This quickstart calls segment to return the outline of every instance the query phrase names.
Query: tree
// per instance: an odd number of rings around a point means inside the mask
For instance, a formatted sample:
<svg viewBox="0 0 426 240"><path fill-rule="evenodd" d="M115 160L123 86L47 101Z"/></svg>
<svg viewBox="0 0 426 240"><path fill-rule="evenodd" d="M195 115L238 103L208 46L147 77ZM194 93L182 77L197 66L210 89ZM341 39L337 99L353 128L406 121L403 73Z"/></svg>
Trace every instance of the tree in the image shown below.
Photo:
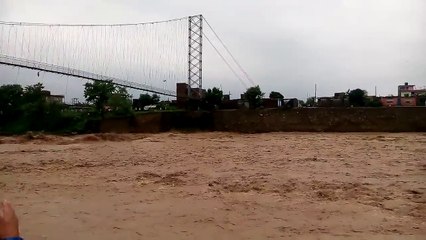
<svg viewBox="0 0 426 240"><path fill-rule="evenodd" d="M5 123L13 120L19 117L21 113L21 107L23 103L23 88L19 85L4 85L0 86L0 123Z"/></svg>
<svg viewBox="0 0 426 240"><path fill-rule="evenodd" d="M214 109L218 107L222 104L223 98L223 91L218 88L215 87L211 89L208 89L204 96L203 103L204 108L210 110Z"/></svg>
<svg viewBox="0 0 426 240"><path fill-rule="evenodd" d="M19 123L21 129L34 130L45 130L52 131L56 129L62 122L61 116L64 108L63 104L54 102L48 102L47 99L48 93L44 91L44 87L42 83L37 83L37 84L26 86L23 92L22 97L22 103L21 107L22 115L21 121Z"/></svg>
<svg viewBox="0 0 426 240"><path fill-rule="evenodd" d="M280 92L273 91L269 94L269 98L272 99L282 99L280 100L284 99L284 97Z"/></svg>
<svg viewBox="0 0 426 240"><path fill-rule="evenodd" d="M358 88L358 89L353 90L349 91L348 95L349 97L349 101L350 105L357 107L362 107L366 105L366 100L367 92Z"/></svg>
<svg viewBox="0 0 426 240"><path fill-rule="evenodd" d="M37 84L26 86L24 90L23 97L25 102L28 103L42 102L46 100L45 99L46 95L43 92L44 87L42 83L37 83Z"/></svg>
<svg viewBox="0 0 426 240"><path fill-rule="evenodd" d="M158 104L160 101L160 96L154 93L151 98L152 98L152 104Z"/></svg>
<svg viewBox="0 0 426 240"><path fill-rule="evenodd" d="M264 93L261 90L259 86L258 85L253 87L248 88L246 92L244 93L244 97L249 103L249 107L252 109L254 109L261 106L263 95L264 97Z"/></svg>
<svg viewBox="0 0 426 240"><path fill-rule="evenodd" d="M30 120L25 122L27 122L29 126L27 127L33 130L42 130L44 125L46 112L48 111L46 101L46 95L43 91L44 87L42 83L37 83L37 84L26 86L24 90L23 97L22 111L25 119Z"/></svg>
<svg viewBox="0 0 426 240"><path fill-rule="evenodd" d="M146 107L145 106L158 104L160 102L160 98L157 94L153 94L152 96L146 93L144 94L140 94L139 101L139 106L142 108Z"/></svg>
<svg viewBox="0 0 426 240"><path fill-rule="evenodd" d="M41 130L48 131L82 131L85 126L85 120L80 113L66 111L63 104L47 100L48 92L43 90L44 86L40 83L28 86L24 88L19 85L6 85L0 86L0 131L6 133L21 134L27 131L37 131Z"/></svg>
<svg viewBox="0 0 426 240"><path fill-rule="evenodd" d="M315 98L313 97L309 97L306 102L306 104L308 107L312 107L315 106Z"/></svg>
<svg viewBox="0 0 426 240"><path fill-rule="evenodd" d="M122 87L117 87L113 94L110 97L107 104L111 109L112 113L117 116L127 116L131 114L132 114L132 102L131 98L132 96L128 93L126 88Z"/></svg>
<svg viewBox="0 0 426 240"><path fill-rule="evenodd" d="M105 107L113 93L114 93L116 89L114 85L110 82L105 82L96 81L92 82L89 82L85 84L84 96L85 97L87 102L94 104L96 110L100 115L103 119L105 112Z"/></svg>
<svg viewBox="0 0 426 240"><path fill-rule="evenodd" d="M140 104L140 108L141 106L142 108L146 106L151 104L152 102L152 98L149 94L145 93L147 94L140 94L139 100Z"/></svg>

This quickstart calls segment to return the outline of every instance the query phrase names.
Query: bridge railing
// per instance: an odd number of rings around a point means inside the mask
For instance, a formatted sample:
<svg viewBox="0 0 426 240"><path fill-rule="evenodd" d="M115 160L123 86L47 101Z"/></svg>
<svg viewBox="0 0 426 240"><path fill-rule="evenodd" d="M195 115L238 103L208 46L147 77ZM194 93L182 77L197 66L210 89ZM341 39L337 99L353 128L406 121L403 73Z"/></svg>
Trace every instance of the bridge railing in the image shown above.
<svg viewBox="0 0 426 240"><path fill-rule="evenodd" d="M6 55L0 54L0 64L21 67L36 70L54 73L70 76L91 80L95 81L110 82L116 85L120 86L139 90L143 90L149 92L156 93L169 96L176 96L176 92L151 86L144 84L128 81L121 79L117 78L89 72L72 68L50 64L26 59L18 58Z"/></svg>

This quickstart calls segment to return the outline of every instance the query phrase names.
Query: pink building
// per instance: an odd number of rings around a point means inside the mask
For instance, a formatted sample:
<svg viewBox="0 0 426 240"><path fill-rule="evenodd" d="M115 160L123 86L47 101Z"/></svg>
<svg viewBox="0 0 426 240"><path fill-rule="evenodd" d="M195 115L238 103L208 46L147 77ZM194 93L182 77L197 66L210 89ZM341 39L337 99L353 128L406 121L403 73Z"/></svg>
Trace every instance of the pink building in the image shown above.
<svg viewBox="0 0 426 240"><path fill-rule="evenodd" d="M402 97L401 100L401 106L416 106L417 99L415 98L417 97Z"/></svg>
<svg viewBox="0 0 426 240"><path fill-rule="evenodd" d="M398 105L398 99L400 98L396 97L390 96L392 97L381 97L380 100L383 106L386 107L394 107Z"/></svg>
<svg viewBox="0 0 426 240"><path fill-rule="evenodd" d="M416 106L417 104L417 97L421 96L426 94L426 89L417 89L416 90L415 85L409 85L407 82L403 85L399 85L398 88L398 106Z"/></svg>
<svg viewBox="0 0 426 240"><path fill-rule="evenodd" d="M388 97L381 97L380 100L383 106L386 107L404 106L407 107L416 106L417 102L417 101L416 97L404 97L400 98L392 96ZM398 104L398 102L400 99L400 104Z"/></svg>

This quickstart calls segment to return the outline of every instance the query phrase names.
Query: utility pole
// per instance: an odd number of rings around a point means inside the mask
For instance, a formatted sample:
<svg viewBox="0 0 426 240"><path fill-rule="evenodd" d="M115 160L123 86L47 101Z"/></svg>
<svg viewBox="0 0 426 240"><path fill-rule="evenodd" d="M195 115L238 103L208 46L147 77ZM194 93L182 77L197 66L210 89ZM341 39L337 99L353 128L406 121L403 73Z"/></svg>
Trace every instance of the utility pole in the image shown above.
<svg viewBox="0 0 426 240"><path fill-rule="evenodd" d="M315 84L315 90L314 101L316 104L317 100L317 84Z"/></svg>
<svg viewBox="0 0 426 240"><path fill-rule="evenodd" d="M375 97L377 97L377 86L375 86Z"/></svg>

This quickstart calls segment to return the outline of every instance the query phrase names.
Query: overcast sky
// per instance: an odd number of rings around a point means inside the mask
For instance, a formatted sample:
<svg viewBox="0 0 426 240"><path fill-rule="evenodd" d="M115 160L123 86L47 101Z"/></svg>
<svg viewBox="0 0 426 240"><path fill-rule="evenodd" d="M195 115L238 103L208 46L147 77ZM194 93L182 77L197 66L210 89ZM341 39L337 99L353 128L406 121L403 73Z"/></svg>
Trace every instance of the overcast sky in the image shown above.
<svg viewBox="0 0 426 240"><path fill-rule="evenodd" d="M287 97L295 97L303 99L314 94L314 85L318 83L318 96L329 96L336 92L357 88L365 89L372 95L377 85L379 95L396 94L398 84L409 82L420 87L426 86L426 0L214 0L210 1L198 0L74 0L70 1L52 0L0 0L0 20L5 21L57 23L128 23L161 20L202 13L213 26L249 74L265 93L273 90L280 91ZM225 92L230 91L235 97L245 89L214 53L206 47L204 81L204 87L221 86ZM58 93L64 93L64 84L68 81L66 91L68 99L82 96L80 87L83 81L45 73L42 79L47 87ZM34 72L15 68L0 66L0 83L27 83L40 80Z"/></svg>

